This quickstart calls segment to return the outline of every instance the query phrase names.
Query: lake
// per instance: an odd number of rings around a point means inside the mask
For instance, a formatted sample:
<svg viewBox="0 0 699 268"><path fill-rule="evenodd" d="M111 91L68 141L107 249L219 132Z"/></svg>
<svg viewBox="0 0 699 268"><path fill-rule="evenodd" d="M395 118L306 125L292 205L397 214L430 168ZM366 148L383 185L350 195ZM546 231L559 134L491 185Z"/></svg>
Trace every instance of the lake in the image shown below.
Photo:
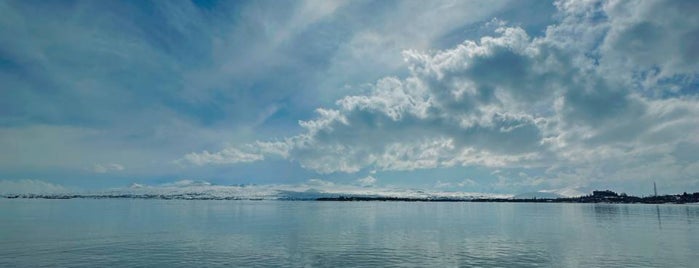
<svg viewBox="0 0 699 268"><path fill-rule="evenodd" d="M0 199L0 267L103 267L108 266L189 267L193 266L270 267L587 267L691 267L699 261L699 205L491 203L263 201L159 200L137 199L81 199L59 200L27 199Z"/></svg>

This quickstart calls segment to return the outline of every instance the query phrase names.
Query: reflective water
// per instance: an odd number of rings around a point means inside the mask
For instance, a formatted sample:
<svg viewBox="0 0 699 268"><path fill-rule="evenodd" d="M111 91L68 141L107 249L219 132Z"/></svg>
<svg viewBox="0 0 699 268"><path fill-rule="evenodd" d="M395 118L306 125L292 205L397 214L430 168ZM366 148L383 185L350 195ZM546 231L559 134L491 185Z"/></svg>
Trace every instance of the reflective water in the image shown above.
<svg viewBox="0 0 699 268"><path fill-rule="evenodd" d="M0 203L0 267L39 267L167 266L172 267L213 266L251 267L392 267L474 267L693 267L699 260L699 205L539 204L475 203L259 201L117 200L92 200L88 199L52 200L2 199Z"/></svg>

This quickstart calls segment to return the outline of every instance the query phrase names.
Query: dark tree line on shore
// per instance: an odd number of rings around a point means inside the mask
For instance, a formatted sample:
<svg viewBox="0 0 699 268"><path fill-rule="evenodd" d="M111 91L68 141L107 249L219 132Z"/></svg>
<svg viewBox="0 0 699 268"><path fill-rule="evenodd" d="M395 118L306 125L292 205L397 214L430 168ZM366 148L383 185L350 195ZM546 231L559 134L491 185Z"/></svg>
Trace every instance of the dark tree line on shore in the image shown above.
<svg viewBox="0 0 699 268"><path fill-rule="evenodd" d="M662 195L642 197L632 196L623 193L619 194L608 189L603 191L594 191L590 195L568 198L528 198L524 199L504 198L443 198L439 197L433 198L390 197L370 196L352 196L326 197L315 199L319 201L404 201L427 202L502 202L543 203L547 202L560 203L644 203L649 204L672 203L678 204L689 203L699 203L699 191L691 194L686 193L673 195Z"/></svg>
<svg viewBox="0 0 699 268"><path fill-rule="evenodd" d="M642 197L630 196L624 193L618 194L615 192L608 190L602 191L594 191L591 195L574 198L563 198L572 202L587 203L599 203L603 202L608 203L648 203L652 204L665 203L695 203L699 202L699 192L689 194L685 192L683 194L669 195L658 195Z"/></svg>

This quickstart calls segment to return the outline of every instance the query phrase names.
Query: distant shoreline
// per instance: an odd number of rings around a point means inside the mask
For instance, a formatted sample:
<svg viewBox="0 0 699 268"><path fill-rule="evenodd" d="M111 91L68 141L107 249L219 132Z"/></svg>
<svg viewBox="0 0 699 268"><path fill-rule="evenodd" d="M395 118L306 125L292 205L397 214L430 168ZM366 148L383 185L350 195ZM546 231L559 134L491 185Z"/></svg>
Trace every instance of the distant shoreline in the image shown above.
<svg viewBox="0 0 699 268"><path fill-rule="evenodd" d="M416 202L456 202L521 203L607 203L630 204L674 204L699 203L699 191L691 194L686 193L673 195L665 195L642 197L630 196L606 190L604 191L595 191L590 195L575 197L547 198L478 198L420 197L363 196L340 195L320 197L298 198L291 197L269 198L241 197L224 197L195 193L173 194L13 194L0 196L6 199L145 199L168 200L250 200L254 201L267 200L292 201L337 201L344 202L361 201Z"/></svg>
<svg viewBox="0 0 699 268"><path fill-rule="evenodd" d="M317 198L316 201L335 201L346 202L377 201L400 202L465 202L488 203L600 203L623 204L676 204L699 203L699 199L681 200L683 199L665 198L664 196L627 199L618 199L614 200L589 198L587 195L582 197L566 198L535 198L525 199L503 198L485 198L463 199L439 198L405 198L383 197L348 197L326 198Z"/></svg>

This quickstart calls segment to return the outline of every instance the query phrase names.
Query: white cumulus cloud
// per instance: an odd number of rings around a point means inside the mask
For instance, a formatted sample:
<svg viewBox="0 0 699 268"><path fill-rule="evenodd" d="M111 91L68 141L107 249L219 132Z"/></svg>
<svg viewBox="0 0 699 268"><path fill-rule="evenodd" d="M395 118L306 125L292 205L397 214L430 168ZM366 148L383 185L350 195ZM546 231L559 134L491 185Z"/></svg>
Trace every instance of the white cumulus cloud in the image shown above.
<svg viewBox="0 0 699 268"><path fill-rule="evenodd" d="M377 179L372 176L366 176L366 177L358 179L357 180L360 186L365 187L369 187L373 186L377 183Z"/></svg>
<svg viewBox="0 0 699 268"><path fill-rule="evenodd" d="M403 53L410 74L404 78L386 77L378 80L366 94L346 96L338 100L335 107L318 108L316 118L299 122L305 132L273 142L262 141L237 148L229 147L215 153L204 152L187 154L184 158L195 164L219 164L259 161L266 155L277 155L320 173L407 170L460 166L539 168L547 170L536 176L501 177L497 183L504 185L539 185L546 183L554 187L590 183L601 180L637 180L641 177L663 177L672 185L690 185L695 174L698 160L681 153L683 147L698 147L699 141L692 133L699 133L699 101L694 94L675 94L696 85L699 57L697 12L699 5L684 1L557 1L559 22L549 26L541 36L532 36L523 29L500 23L492 35L466 41L450 49L425 51L407 50Z"/></svg>

